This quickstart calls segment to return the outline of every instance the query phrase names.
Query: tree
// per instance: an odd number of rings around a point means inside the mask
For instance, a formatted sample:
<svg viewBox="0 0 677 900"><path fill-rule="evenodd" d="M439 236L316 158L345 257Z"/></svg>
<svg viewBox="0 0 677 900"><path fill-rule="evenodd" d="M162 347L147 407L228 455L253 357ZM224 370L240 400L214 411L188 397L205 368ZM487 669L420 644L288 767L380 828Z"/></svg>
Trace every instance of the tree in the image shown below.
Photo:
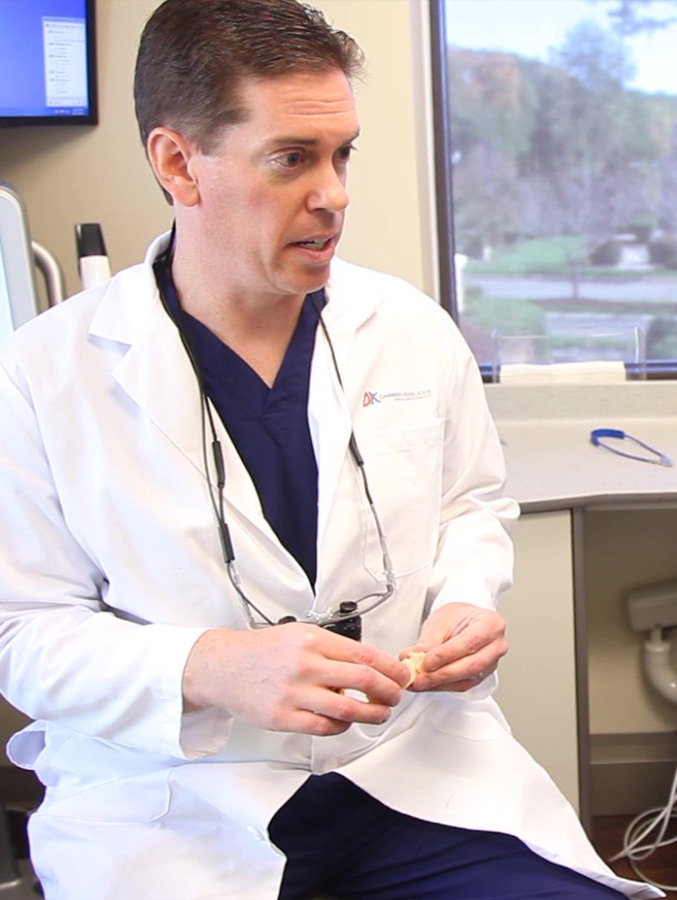
<svg viewBox="0 0 677 900"><path fill-rule="evenodd" d="M532 155L534 170L539 173L564 231L588 235L593 243L610 234L631 211L629 201L638 172L632 163L644 153L644 145L637 141L637 126L642 124L642 108L623 86L633 73L632 63L620 38L592 21L584 20L575 25L567 34L560 48L551 53L551 64L538 80L539 96L539 112Z"/></svg>
<svg viewBox="0 0 677 900"><path fill-rule="evenodd" d="M519 59L511 53L466 50L451 47L448 56L449 79L452 86L450 108L454 171L455 231L458 249L476 255L487 245L496 243L519 227L518 181L516 176L519 157L529 152L535 111L535 93L531 84L525 78Z"/></svg>
<svg viewBox="0 0 677 900"><path fill-rule="evenodd" d="M632 225L675 227L677 214L677 98L663 93L653 95L627 88L634 71L633 60L621 33L584 19L572 28L546 63L506 52L449 48L450 101L455 224L458 249L480 247L526 236L585 235L590 249ZM652 0L590 0L611 3L618 14L633 12L633 28L646 27L647 15L637 16L637 5L644 14ZM677 0L671 1L677 15Z"/></svg>
<svg viewBox="0 0 677 900"><path fill-rule="evenodd" d="M613 28L624 37L629 37L644 32L652 32L660 30L677 22L677 0L659 0L660 6L656 9L654 0L588 0L593 4L607 4L614 3L615 7L608 12ZM665 7L675 7L675 13L671 14ZM645 14L652 9L659 15Z"/></svg>
<svg viewBox="0 0 677 900"><path fill-rule="evenodd" d="M558 63L584 86L589 91L595 93L606 93L618 91L634 76L636 71L634 63L622 39L604 29L593 20L582 20L571 28L567 34L561 48L553 53L554 62Z"/></svg>

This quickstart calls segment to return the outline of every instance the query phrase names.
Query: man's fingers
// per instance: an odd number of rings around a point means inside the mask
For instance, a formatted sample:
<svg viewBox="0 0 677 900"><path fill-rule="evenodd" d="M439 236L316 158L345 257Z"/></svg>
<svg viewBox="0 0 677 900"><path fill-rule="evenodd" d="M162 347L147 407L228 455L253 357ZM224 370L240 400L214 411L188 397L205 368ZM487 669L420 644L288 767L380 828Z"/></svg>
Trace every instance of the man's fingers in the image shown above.
<svg viewBox="0 0 677 900"><path fill-rule="evenodd" d="M402 680L401 667L397 666L396 671L400 677L398 681L393 680L370 666L341 663L335 663L328 667L323 679L324 685L337 691L354 691L369 698L372 702L382 706L392 707L397 705L401 699L401 685Z"/></svg>
<svg viewBox="0 0 677 900"><path fill-rule="evenodd" d="M341 726L356 722L363 724L382 724L390 717L391 713L390 707L376 701L362 693L356 694L340 689L316 688L308 694L298 703L301 712L308 713L330 720ZM345 730L342 726L340 730Z"/></svg>
<svg viewBox="0 0 677 900"><path fill-rule="evenodd" d="M412 690L431 691L438 690L457 691L462 692L470 689L483 681L497 669L497 656L493 653L456 661L432 671L424 671Z"/></svg>
<svg viewBox="0 0 677 900"><path fill-rule="evenodd" d="M350 722L335 720L321 714L307 711L300 710L296 715L293 722L283 730L321 737L337 735L346 732L350 726Z"/></svg>
<svg viewBox="0 0 677 900"><path fill-rule="evenodd" d="M349 663L356 667L362 667L362 672L357 678L365 678L364 671L372 671L399 685L406 679L406 673L402 662L370 645L365 643L360 643L342 636L323 631L332 642L326 647L327 655L336 661ZM369 692L371 685L367 684L363 685L352 683L341 685Z"/></svg>

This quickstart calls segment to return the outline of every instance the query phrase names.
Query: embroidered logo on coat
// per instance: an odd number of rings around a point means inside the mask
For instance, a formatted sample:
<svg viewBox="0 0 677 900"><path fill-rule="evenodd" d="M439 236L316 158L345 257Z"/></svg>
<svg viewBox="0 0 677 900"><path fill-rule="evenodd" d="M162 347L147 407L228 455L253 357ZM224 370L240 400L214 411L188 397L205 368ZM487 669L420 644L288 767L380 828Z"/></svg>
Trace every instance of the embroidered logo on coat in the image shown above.
<svg viewBox="0 0 677 900"><path fill-rule="evenodd" d="M367 407L375 404L379 404L388 401L407 401L424 399L432 395L432 391L428 389L416 391L403 391L379 392L365 391L363 398L363 407Z"/></svg>

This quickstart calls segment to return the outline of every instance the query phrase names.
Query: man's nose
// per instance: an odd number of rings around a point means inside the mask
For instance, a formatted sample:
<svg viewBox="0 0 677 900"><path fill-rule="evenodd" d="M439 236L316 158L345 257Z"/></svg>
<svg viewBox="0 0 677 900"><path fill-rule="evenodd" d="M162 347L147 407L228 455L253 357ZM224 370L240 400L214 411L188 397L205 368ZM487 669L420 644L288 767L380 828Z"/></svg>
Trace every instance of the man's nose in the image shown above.
<svg viewBox="0 0 677 900"><path fill-rule="evenodd" d="M323 209L333 213L342 212L347 206L349 202L349 195L345 183L345 178L331 166L328 170L324 171L314 187L309 198L310 208L314 210Z"/></svg>

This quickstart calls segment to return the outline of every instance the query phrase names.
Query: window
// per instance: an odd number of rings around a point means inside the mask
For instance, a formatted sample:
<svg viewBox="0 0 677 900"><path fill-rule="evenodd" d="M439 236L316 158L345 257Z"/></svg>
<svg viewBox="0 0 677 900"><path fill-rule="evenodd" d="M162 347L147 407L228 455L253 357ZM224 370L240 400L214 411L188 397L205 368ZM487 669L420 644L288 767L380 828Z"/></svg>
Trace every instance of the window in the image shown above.
<svg viewBox="0 0 677 900"><path fill-rule="evenodd" d="M458 322L486 374L505 361L562 362L593 358L624 359L629 375L674 376L677 372L677 68L677 0L431 0L440 270L443 300Z"/></svg>

